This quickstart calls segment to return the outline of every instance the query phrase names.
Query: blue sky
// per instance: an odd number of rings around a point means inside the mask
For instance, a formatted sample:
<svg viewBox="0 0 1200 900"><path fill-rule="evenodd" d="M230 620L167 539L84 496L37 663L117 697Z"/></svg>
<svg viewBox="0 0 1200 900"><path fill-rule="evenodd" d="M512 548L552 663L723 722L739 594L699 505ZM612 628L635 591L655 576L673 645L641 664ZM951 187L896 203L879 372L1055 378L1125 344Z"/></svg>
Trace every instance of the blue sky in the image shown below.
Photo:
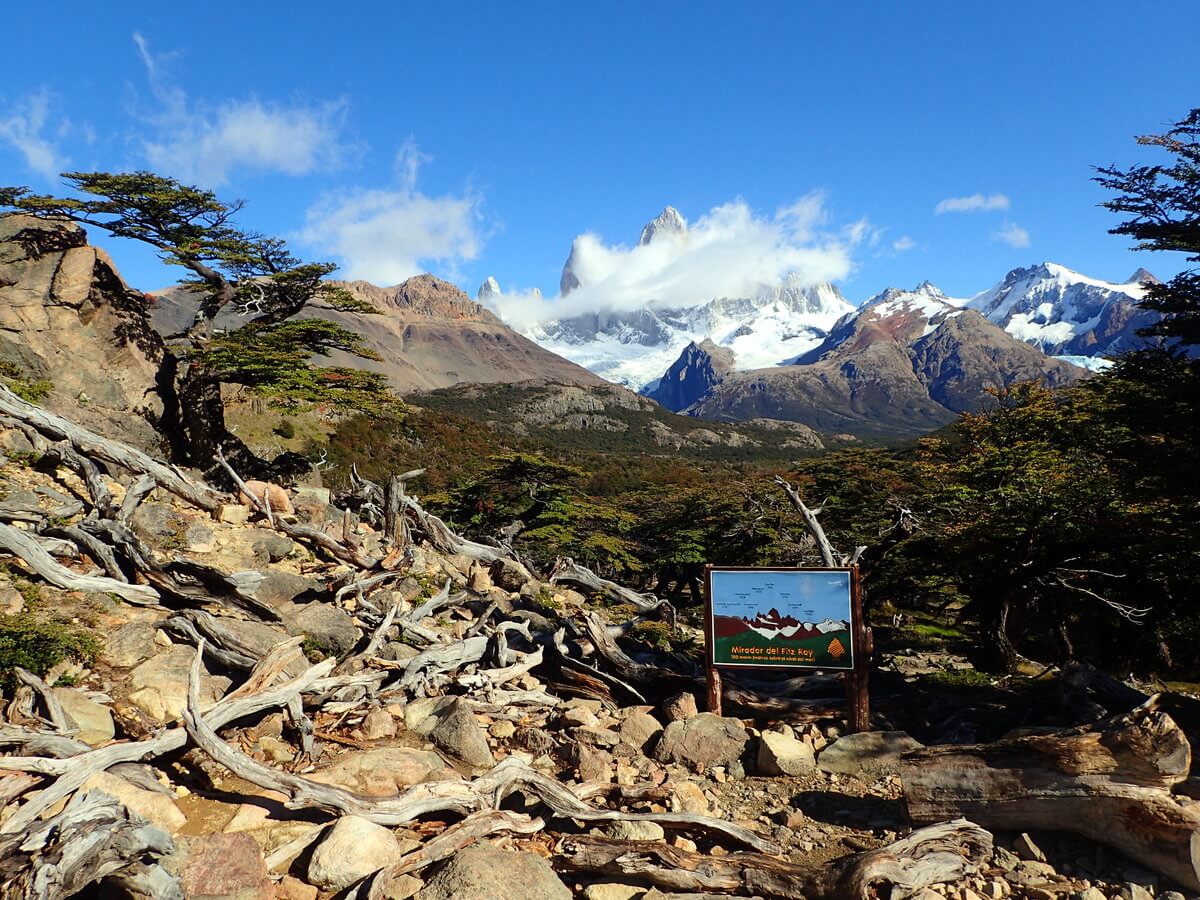
<svg viewBox="0 0 1200 900"><path fill-rule="evenodd" d="M819 622L823 620L848 621L850 597L849 574L844 572L794 571L713 571L712 580L714 614L747 618L774 608L783 616L789 615L802 621Z"/></svg>
<svg viewBox="0 0 1200 900"><path fill-rule="evenodd" d="M1200 69L1194 64L1200 9L1194 1L1141 3L1044 1L1003 3L544 3L154 3L22 5L6 11L6 47L0 91L0 182L50 190L59 169L153 168L246 199L245 226L291 236L304 256L342 261L349 273L385 283L428 269L471 291L490 273L508 290L556 291L563 262L576 235L592 231L603 248L634 243L643 224L670 202L687 217L735 234L730 254L759 253L760 266L799 264L836 277L854 302L891 285L910 287L928 277L954 297L982 291L1014 267L1049 259L1098 277L1122 281L1139 265L1170 275L1182 261L1130 252L1127 240L1105 233L1117 219L1096 205L1106 196L1090 179L1092 165L1146 160L1132 136L1161 128L1200 102ZM170 277L144 249L109 245L127 278L144 289L162 286Z"/></svg>

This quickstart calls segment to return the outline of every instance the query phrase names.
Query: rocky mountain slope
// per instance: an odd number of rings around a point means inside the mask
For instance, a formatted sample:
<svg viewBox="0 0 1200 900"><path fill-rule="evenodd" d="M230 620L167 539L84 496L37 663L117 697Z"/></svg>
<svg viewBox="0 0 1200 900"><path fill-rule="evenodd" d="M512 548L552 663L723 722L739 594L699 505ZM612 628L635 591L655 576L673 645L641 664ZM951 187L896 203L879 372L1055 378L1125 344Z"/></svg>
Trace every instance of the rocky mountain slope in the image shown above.
<svg viewBox="0 0 1200 900"><path fill-rule="evenodd" d="M1158 313L1139 308L1137 304L1144 294L1146 285L1158 281L1150 272L1140 268L1128 281L1118 284L1088 277L1057 264L1046 262L1035 266L1013 270L998 284L967 301L965 305L980 312L1017 338L1039 347L1048 354L1098 358L1120 354L1138 345L1137 330L1158 320Z"/></svg>
<svg viewBox="0 0 1200 900"><path fill-rule="evenodd" d="M367 369L385 374L399 393L434 389L464 382L508 382L549 376L568 383L601 384L603 379L541 347L501 322L491 311L448 282L427 274L416 276L399 285L383 288L364 281L337 282L362 299L368 300L381 312L376 315L337 311L317 301L309 306L304 314L331 320L363 336L365 345L381 356L381 360L365 360L338 351L330 357L335 364ZM154 325L164 334L170 333L189 317L195 301L186 289L172 288L157 292L158 301L153 310ZM218 324L236 324L236 318L218 319Z"/></svg>
<svg viewBox="0 0 1200 900"><path fill-rule="evenodd" d="M81 422L107 435L121 435L143 447L156 446L157 439L147 417L158 417L164 408L156 384L164 347L146 315L143 295L126 286L106 252L88 245L85 229L71 223L55 223L24 215L0 216L0 362L7 363L14 375L45 394L43 402L51 409L73 411Z"/></svg>
<svg viewBox="0 0 1200 900"><path fill-rule="evenodd" d="M686 409L690 415L722 421L737 421L760 417L799 421L819 431L846 432L868 438L922 434L946 424L960 412L977 408L987 401L986 389L1037 378L1053 386L1071 383L1084 374L1082 369L1054 359L1008 334L976 311L955 306L934 286L926 283L911 291L891 289L869 300L859 311L840 320L821 345L790 366L728 373ZM712 365L694 352L693 368L704 370ZM686 382L692 375L684 371L680 377Z"/></svg>

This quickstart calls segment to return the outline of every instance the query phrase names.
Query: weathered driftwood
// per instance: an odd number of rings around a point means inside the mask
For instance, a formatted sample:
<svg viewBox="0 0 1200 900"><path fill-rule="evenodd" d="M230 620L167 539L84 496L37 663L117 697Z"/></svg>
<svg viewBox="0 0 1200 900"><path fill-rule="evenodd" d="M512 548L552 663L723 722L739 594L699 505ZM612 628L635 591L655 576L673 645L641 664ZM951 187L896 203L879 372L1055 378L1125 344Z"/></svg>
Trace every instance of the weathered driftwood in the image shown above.
<svg viewBox="0 0 1200 900"><path fill-rule="evenodd" d="M68 733L72 730L61 703L48 684L37 675L19 666L14 666L13 672L18 680L32 689L40 698L50 723L59 733Z"/></svg>
<svg viewBox="0 0 1200 900"><path fill-rule="evenodd" d="M346 900L387 900L395 895L393 888L397 879L448 857L490 835L501 833L522 834L533 834L544 828L544 820L515 812L500 810L482 810L449 827L397 861L360 884L356 890L347 895Z"/></svg>
<svg viewBox="0 0 1200 900"><path fill-rule="evenodd" d="M567 788L511 755L475 781L444 781L414 785L394 797L374 798L267 767L220 739L208 717L201 715L199 694L201 650L197 651L189 681L188 707L184 715L184 724L194 743L232 773L256 785L290 795L290 808L316 808L342 815L354 815L388 826L403 825L424 814L448 812L464 816L483 809L495 809L504 798L517 790L536 797L558 814L584 821L609 821L628 820L656 822L665 828L692 829L721 834L737 842L770 853L776 850L773 844L739 826L709 817L683 813L633 813L596 809L584 803Z"/></svg>
<svg viewBox="0 0 1200 900"><path fill-rule="evenodd" d="M1170 790L1188 776L1192 748L1174 720L1149 704L1130 713L1092 725L1058 733L1016 738L985 745L932 747L905 755L900 767L909 813L915 822L927 822L962 815L993 829L1069 830L1107 845L1192 890L1200 890L1200 813L1177 802Z"/></svg>
<svg viewBox="0 0 1200 900"><path fill-rule="evenodd" d="M0 895L11 900L56 900L73 896L89 886L105 879L134 890L138 895L173 900L182 900L184 894L176 878L158 863L175 850L169 835L130 811L116 799L98 790L76 795L61 813L33 825L26 831L0 836Z"/></svg>
<svg viewBox="0 0 1200 900"><path fill-rule="evenodd" d="M153 477L142 473L127 489L115 517L118 522L127 523L142 501L153 492L157 485Z"/></svg>
<svg viewBox="0 0 1200 900"><path fill-rule="evenodd" d="M776 476L774 480L784 491L792 505L800 514L819 552L823 565L830 567L850 566L857 562L867 547L859 546L849 555L836 553L818 518L822 508L813 509L807 506L794 486L780 476Z"/></svg>
<svg viewBox="0 0 1200 900"><path fill-rule="evenodd" d="M117 561L113 548L97 537L76 526L62 526L41 529L40 534L42 538L59 538L73 543L76 547L104 569L108 577L129 584L129 579Z"/></svg>
<svg viewBox="0 0 1200 900"><path fill-rule="evenodd" d="M146 454L119 441L104 438L68 420L37 406L24 401L6 387L0 384L0 414L33 427L41 434L54 441L67 441L82 456L114 464L135 473L149 475L160 486L202 509L213 511L227 498L207 485L192 481L176 469L152 458Z"/></svg>
<svg viewBox="0 0 1200 900"><path fill-rule="evenodd" d="M6 524L0 523L0 549L18 557L45 581L63 590L75 590L93 593L112 593L129 602L140 605L156 605L160 598L158 591L147 585L134 585L103 576L83 575L66 568L59 563L28 533Z"/></svg>
<svg viewBox="0 0 1200 900"><path fill-rule="evenodd" d="M124 763L143 761L177 751L187 745L188 735L183 727L166 728L152 738L142 741L117 743L64 758L48 758L41 756L0 756L0 771L27 772L53 776L55 780L35 797L28 800L0 827L0 834L19 833L29 828L42 814L73 794L93 775ZM333 660L322 661L279 687L268 687L288 666L301 657L298 638L280 644L266 655L242 686L224 697L207 712L205 720L215 730L235 720L284 705L300 691L331 688L325 678L333 668Z"/></svg>
<svg viewBox="0 0 1200 900"><path fill-rule="evenodd" d="M550 583L568 582L582 586L599 594L603 597L616 603L626 603L644 611L669 611L670 619L674 625L674 610L670 603L650 595L644 595L605 579L586 567L579 564L568 556L557 559L548 579Z"/></svg>
<svg viewBox="0 0 1200 900"><path fill-rule="evenodd" d="M405 511L410 514L423 534L436 549L449 554L460 554L472 559L489 564L505 554L498 548L466 539L456 534L438 517L424 510L415 497L403 493L400 498Z"/></svg>
<svg viewBox="0 0 1200 900"><path fill-rule="evenodd" d="M625 841L581 835L563 836L551 861L559 872L600 874L630 879L670 891L735 893L790 900L872 900L877 897L908 897L933 884L955 882L978 873L991 855L993 840L989 833L973 823L961 819L920 829L892 844L837 859L820 866L799 866L782 859L757 853L739 852L716 856L682 850L663 842Z"/></svg>
<svg viewBox="0 0 1200 900"><path fill-rule="evenodd" d="M255 509L266 517L272 527L292 539L324 551L334 557L357 567L368 570L376 568L379 563L378 559L368 556L351 544L343 542L316 528L291 522L282 517L273 515L270 505L251 491L218 449L217 456L218 462L235 483L243 495L250 499Z"/></svg>

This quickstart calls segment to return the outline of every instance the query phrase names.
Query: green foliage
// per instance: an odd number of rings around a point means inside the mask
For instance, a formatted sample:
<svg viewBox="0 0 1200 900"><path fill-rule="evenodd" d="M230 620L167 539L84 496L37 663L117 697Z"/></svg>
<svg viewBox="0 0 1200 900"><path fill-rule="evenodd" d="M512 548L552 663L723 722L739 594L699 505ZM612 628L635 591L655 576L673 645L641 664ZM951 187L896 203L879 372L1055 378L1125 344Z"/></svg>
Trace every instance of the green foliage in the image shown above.
<svg viewBox="0 0 1200 900"><path fill-rule="evenodd" d="M26 611L16 615L0 615L0 677L6 685L11 685L12 669L17 665L43 677L53 667L68 658L87 664L98 654L98 646L91 636L60 622L38 618L32 612Z"/></svg>
<svg viewBox="0 0 1200 900"><path fill-rule="evenodd" d="M43 379L29 379L25 377L22 369L15 364L4 360L0 360L0 376L11 390L19 397L29 403L39 404L50 394L54 387L51 381Z"/></svg>
<svg viewBox="0 0 1200 900"><path fill-rule="evenodd" d="M285 440L290 440L296 437L296 428L293 420L285 417L276 425L273 431L276 435Z"/></svg>

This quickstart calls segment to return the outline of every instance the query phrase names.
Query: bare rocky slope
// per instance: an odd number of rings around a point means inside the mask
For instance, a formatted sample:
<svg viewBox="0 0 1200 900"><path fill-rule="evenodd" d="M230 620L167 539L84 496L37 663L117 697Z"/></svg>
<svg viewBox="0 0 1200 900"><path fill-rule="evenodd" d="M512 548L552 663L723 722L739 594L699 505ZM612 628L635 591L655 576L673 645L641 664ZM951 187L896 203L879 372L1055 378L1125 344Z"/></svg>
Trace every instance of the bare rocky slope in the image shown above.
<svg viewBox="0 0 1200 900"><path fill-rule="evenodd" d="M147 317L144 296L124 283L106 252L88 245L85 229L71 223L57 223L23 215L0 216L0 361L10 363L19 378L29 383L44 382L46 407L71 412L80 421L105 435L121 435L145 448L158 444L148 417L157 417L163 410L156 382L165 347Z"/></svg>
<svg viewBox="0 0 1200 900"><path fill-rule="evenodd" d="M303 315L329 319L361 335L366 346L382 358L370 361L339 352L330 357L335 364L367 369L385 374L397 392L405 394L463 383L515 382L533 378L553 378L566 383L604 385L603 379L545 349L508 327L486 308L454 286L429 274L416 276L397 286L382 288L364 281L338 282L360 298L370 301L380 312L375 315L336 311L319 302L311 303ZM194 310L195 301L186 289L170 288L156 293L158 300L152 312L154 324L164 335L178 329ZM236 324L236 318L218 319L218 324Z"/></svg>

